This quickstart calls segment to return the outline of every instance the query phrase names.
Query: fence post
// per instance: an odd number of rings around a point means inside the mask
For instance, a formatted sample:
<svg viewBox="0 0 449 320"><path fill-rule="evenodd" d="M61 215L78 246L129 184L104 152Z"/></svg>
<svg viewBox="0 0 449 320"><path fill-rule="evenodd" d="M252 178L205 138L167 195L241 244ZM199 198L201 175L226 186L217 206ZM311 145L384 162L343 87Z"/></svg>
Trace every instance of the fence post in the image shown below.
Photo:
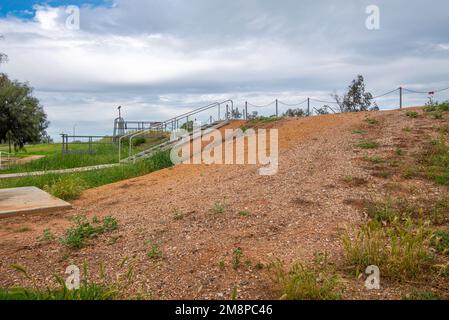
<svg viewBox="0 0 449 320"><path fill-rule="evenodd" d="M276 99L276 118L280 117L279 116L279 108L278 99Z"/></svg>
<svg viewBox="0 0 449 320"><path fill-rule="evenodd" d="M307 101L307 115L310 116L310 99L308 96Z"/></svg>
<svg viewBox="0 0 449 320"><path fill-rule="evenodd" d="M403 105L403 90L402 86L399 87L400 101L400 109L402 109Z"/></svg>
<svg viewBox="0 0 449 320"><path fill-rule="evenodd" d="M245 101L245 120L248 120L248 103L249 102Z"/></svg>

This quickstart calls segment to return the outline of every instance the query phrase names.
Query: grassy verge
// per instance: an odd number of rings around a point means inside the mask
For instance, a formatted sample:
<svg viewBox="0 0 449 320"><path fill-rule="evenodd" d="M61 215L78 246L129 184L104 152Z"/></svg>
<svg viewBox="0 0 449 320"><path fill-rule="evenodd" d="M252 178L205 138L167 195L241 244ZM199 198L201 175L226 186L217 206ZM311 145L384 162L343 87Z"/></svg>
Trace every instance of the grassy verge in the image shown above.
<svg viewBox="0 0 449 320"><path fill-rule="evenodd" d="M69 290L64 286L62 284L60 289L47 289L43 290L35 289L18 288L4 289L0 289L0 300L112 300L118 293L107 287L92 283L82 284L78 290Z"/></svg>
<svg viewBox="0 0 449 320"><path fill-rule="evenodd" d="M106 142L103 144L91 145L95 154L62 154L62 144L44 144L27 146L22 150L19 151L14 155L19 158L22 158L34 155L42 155L46 157L25 164L17 165L1 171L0 173L13 173L65 169L115 163L118 163L118 145ZM132 143L131 153L134 154L166 141L169 137L165 136L151 136L146 138L140 137L135 138ZM78 144L70 144L69 148L73 151L85 151L89 148L87 143L80 143ZM125 138L121 145L121 149L123 157L128 156L129 150L129 142Z"/></svg>
<svg viewBox="0 0 449 320"><path fill-rule="evenodd" d="M31 287L26 287L0 288L0 300L106 300L123 299L123 293L133 282L133 266L130 265L124 275L115 279L113 284L106 284L104 270L100 273L99 277L94 277L98 280L92 280L86 263L80 271L80 280L78 289L68 290L65 279L57 275L54 275L55 282L48 287L44 288L38 285L39 281L22 266L15 264L10 267L22 275L31 285ZM123 261L119 268L125 267ZM130 298L139 298L139 296Z"/></svg>
<svg viewBox="0 0 449 320"><path fill-rule="evenodd" d="M169 152L161 152L152 156L150 159L133 164L129 164L101 170L60 175L55 174L51 174L40 176L33 176L9 179L0 179L0 189L17 187L34 186L47 190L56 196L61 197L66 200L71 200L77 198L83 190L147 174L158 170L172 166Z"/></svg>

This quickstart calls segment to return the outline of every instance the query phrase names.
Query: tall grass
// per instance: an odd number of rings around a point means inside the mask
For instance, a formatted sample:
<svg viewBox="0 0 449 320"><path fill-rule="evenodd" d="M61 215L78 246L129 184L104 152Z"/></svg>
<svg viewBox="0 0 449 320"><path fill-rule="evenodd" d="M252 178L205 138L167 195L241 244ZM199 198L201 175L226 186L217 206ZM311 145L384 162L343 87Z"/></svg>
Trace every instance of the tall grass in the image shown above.
<svg viewBox="0 0 449 320"><path fill-rule="evenodd" d="M93 283L88 283L80 286L79 290L69 290L64 286L62 286L58 289L47 289L43 290L35 289L18 288L6 289L0 289L0 300L112 300L117 294L117 292L110 288Z"/></svg>
<svg viewBox="0 0 449 320"><path fill-rule="evenodd" d="M429 248L432 237L431 231L423 224L417 224L409 220L404 223L395 223L389 226L385 226L381 223L372 219L353 235L349 233L345 234L342 239L347 264L356 269L357 273L361 273L370 265L375 265L379 267L383 275L392 279L399 280L418 277L428 267L432 257Z"/></svg>
<svg viewBox="0 0 449 320"><path fill-rule="evenodd" d="M326 259L320 261L316 260L311 266L306 266L300 263L296 263L286 269L281 261L277 260L269 265L268 269L273 280L280 289L281 299L290 300L330 300L341 299L343 288L341 279Z"/></svg>
<svg viewBox="0 0 449 320"><path fill-rule="evenodd" d="M17 165L1 171L1 173L9 173L26 172L65 169L90 166L105 164L117 163L119 159L118 152L118 145L111 142L110 143L104 142L104 144L92 144L93 154L62 154L62 144L56 144L40 145L30 146L16 154L20 157L31 155L46 155L41 159L32 161L25 164ZM156 135L148 137L136 137L132 142L131 154L134 154L166 141L169 138L165 135ZM69 146L70 150L77 151L88 151L88 143L75 144ZM128 156L129 150L129 140L123 139L121 146L121 152L124 157Z"/></svg>
<svg viewBox="0 0 449 320"><path fill-rule="evenodd" d="M425 166L426 172L427 177L433 180L438 184L443 185L449 185L449 146L445 142L443 138L442 138L433 142L424 156L423 162Z"/></svg>

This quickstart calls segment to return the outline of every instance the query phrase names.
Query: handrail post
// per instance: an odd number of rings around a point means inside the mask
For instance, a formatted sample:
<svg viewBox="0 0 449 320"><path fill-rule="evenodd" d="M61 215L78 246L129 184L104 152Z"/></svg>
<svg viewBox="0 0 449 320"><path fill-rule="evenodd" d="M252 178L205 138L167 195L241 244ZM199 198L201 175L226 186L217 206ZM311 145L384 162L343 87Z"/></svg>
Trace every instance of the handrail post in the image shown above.
<svg viewBox="0 0 449 320"><path fill-rule="evenodd" d="M248 103L249 102L245 101L245 120L248 120Z"/></svg>
<svg viewBox="0 0 449 320"><path fill-rule="evenodd" d="M227 104L226 107L226 120L229 120L229 109Z"/></svg>
<svg viewBox="0 0 449 320"><path fill-rule="evenodd" d="M279 108L278 99L276 99L276 118L279 118Z"/></svg>
<svg viewBox="0 0 449 320"><path fill-rule="evenodd" d="M399 96L400 109L402 109L403 105L403 89L401 85L399 88L399 92L400 98Z"/></svg>
<svg viewBox="0 0 449 320"><path fill-rule="evenodd" d="M307 107L308 108L307 111L308 109L307 113L309 117L310 115L310 99L308 96L307 101Z"/></svg>

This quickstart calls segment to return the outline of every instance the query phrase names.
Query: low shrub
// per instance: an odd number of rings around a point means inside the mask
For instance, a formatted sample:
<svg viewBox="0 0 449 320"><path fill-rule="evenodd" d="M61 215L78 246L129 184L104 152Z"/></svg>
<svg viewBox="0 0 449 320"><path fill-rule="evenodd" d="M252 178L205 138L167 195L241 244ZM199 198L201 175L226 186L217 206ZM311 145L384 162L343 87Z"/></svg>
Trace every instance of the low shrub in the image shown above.
<svg viewBox="0 0 449 320"><path fill-rule="evenodd" d="M66 176L62 176L56 180L53 184L47 185L44 186L44 190L48 192L54 196L60 198L64 200L72 200L78 198L85 189L87 189L87 183L81 178L75 175L70 175Z"/></svg>

